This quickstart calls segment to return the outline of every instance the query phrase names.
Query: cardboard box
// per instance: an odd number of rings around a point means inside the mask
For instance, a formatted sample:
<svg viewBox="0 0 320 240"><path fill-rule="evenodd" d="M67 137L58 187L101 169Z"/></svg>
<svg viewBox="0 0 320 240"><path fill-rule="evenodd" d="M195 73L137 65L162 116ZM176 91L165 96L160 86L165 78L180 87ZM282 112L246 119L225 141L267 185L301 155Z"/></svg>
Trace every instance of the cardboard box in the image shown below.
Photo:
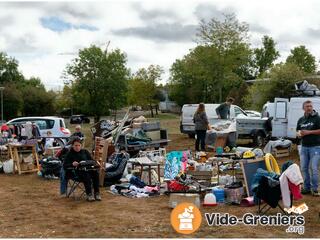
<svg viewBox="0 0 320 240"><path fill-rule="evenodd" d="M183 203L191 203L195 205L199 208L200 206L200 196L201 195L192 193L193 194L185 193L172 193L170 194L169 203L169 207L171 208L175 208L178 204Z"/></svg>
<svg viewBox="0 0 320 240"><path fill-rule="evenodd" d="M20 163L20 167L21 171L25 171L32 170L34 169L34 165L33 164L25 163Z"/></svg>

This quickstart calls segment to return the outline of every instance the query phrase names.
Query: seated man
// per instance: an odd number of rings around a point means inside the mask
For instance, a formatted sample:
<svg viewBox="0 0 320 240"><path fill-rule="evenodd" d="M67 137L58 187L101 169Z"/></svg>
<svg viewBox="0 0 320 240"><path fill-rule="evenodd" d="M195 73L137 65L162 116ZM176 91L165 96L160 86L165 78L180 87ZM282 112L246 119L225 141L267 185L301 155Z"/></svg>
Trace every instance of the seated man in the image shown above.
<svg viewBox="0 0 320 240"><path fill-rule="evenodd" d="M81 126L80 125L76 125L75 130L75 132L70 136L73 137L78 137L82 139L84 138L84 135L81 131Z"/></svg>
<svg viewBox="0 0 320 240"><path fill-rule="evenodd" d="M98 170L94 170L85 171L78 168L81 161L93 160L90 154L86 149L82 149L81 140L80 138L75 138L72 142L72 146L70 150L66 156L64 160L63 166L66 171L66 177L70 176L70 169L71 171L75 170L75 174L78 176L80 181L84 183L86 193L87 197L87 201L101 201L101 197L99 191L99 174ZM92 184L94 191L94 197L92 194Z"/></svg>

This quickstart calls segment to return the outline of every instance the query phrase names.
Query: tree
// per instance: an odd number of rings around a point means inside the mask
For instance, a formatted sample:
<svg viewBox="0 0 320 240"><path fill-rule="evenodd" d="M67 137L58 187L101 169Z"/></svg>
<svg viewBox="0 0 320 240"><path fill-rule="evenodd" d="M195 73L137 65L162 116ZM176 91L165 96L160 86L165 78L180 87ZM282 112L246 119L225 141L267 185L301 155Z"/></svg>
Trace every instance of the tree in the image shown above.
<svg viewBox="0 0 320 240"><path fill-rule="evenodd" d="M9 120L17 116L22 111L23 107L23 102L22 95L20 91L14 83L6 83L4 86L5 88L3 92L3 101L4 119L8 121Z"/></svg>
<svg viewBox="0 0 320 240"><path fill-rule="evenodd" d="M196 48L190 50L188 54L181 59L176 60L171 67L170 72L170 97L180 105L193 102L222 102L229 94L230 90L240 87L244 83L243 79L250 78L250 73L248 68L252 53L249 46L248 35L248 25L245 23L239 23L234 14L226 14L224 20L220 21L214 18L207 22L201 20L197 35L198 45Z"/></svg>
<svg viewBox="0 0 320 240"><path fill-rule="evenodd" d="M55 111L54 105L55 97L56 96L52 91L48 92L43 88L35 87L37 86L29 85L27 84L21 91L23 101L23 105L22 112L24 116L40 116L51 115L56 112Z"/></svg>
<svg viewBox="0 0 320 240"><path fill-rule="evenodd" d="M303 72L297 65L289 63L284 64L278 64L273 67L270 72L270 76L269 80L263 81L258 81L248 88L248 94L245 99L245 106L256 110L260 111L263 105L268 101L273 101L275 97L279 97L288 98L293 96L296 94L295 91L294 84L299 81L303 79Z"/></svg>
<svg viewBox="0 0 320 240"><path fill-rule="evenodd" d="M314 73L316 69L316 65L315 58L309 51L305 46L301 45L302 46L295 47L295 48L291 50L291 54L287 57L286 62L295 64L303 71L310 74Z"/></svg>
<svg viewBox="0 0 320 240"><path fill-rule="evenodd" d="M275 47L276 43L275 42L272 38L265 35L262 39L263 47L254 49L254 63L257 70L257 72L256 76L261 76L264 72L268 70L272 67L274 62L280 55L278 51L277 51Z"/></svg>
<svg viewBox="0 0 320 240"><path fill-rule="evenodd" d="M19 72L18 67L18 61L15 59L7 56L5 53L1 52L0 53L0 84L11 83L16 83L24 80L23 75Z"/></svg>
<svg viewBox="0 0 320 240"><path fill-rule="evenodd" d="M99 47L92 45L91 47L80 50L78 57L73 60L72 64L69 64L66 69L66 74L70 77L69 82L72 86L75 103L90 114L94 115L95 122L99 121L100 117L104 114L109 114L111 109L116 109L122 106L126 100L125 99L125 95L127 88L127 83L129 72L126 66L126 55L118 49L109 52L101 50Z"/></svg>
<svg viewBox="0 0 320 240"><path fill-rule="evenodd" d="M154 105L158 105L160 99L157 87L157 82L161 81L161 76L163 73L163 69L158 65L150 65L147 69L143 68L139 69L133 76L133 77L129 82L128 102L132 105L139 105L145 107L149 107L151 112L151 116L154 117L153 112Z"/></svg>
<svg viewBox="0 0 320 240"><path fill-rule="evenodd" d="M218 63L213 67L216 74L214 85L218 89L219 95L219 102L221 102L223 98L223 92L226 79L235 73L239 73L239 71L248 61L250 53L248 31L248 23L240 23L237 19L235 14L225 14L223 22L213 18L209 22L201 21L198 33L197 34L199 43L201 43L214 49L215 55L217 55Z"/></svg>

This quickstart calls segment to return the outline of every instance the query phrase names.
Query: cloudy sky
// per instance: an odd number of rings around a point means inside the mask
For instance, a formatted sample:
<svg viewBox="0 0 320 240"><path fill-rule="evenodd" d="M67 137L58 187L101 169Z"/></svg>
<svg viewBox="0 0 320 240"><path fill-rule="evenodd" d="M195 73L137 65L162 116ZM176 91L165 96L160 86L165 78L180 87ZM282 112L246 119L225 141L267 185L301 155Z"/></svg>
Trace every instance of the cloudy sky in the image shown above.
<svg viewBox="0 0 320 240"><path fill-rule="evenodd" d="M75 1L37 2L0 2L0 50L15 58L19 61L20 69L26 77L39 76L48 89L61 89L63 82L61 75L66 66L76 55L79 49L95 44L104 48L109 40L110 42L109 49L119 48L127 54L128 64L132 71L153 64L160 64L166 72L163 77L164 83L169 77L168 71L172 63L177 59L188 53L189 49L195 47L195 35L198 24L201 19L209 19L213 17L221 19L223 13L235 12L240 21L246 21L250 27L251 45L256 47L261 45L261 37L266 34L274 38L281 53L281 61L286 58L291 48L298 45L306 45L319 61L320 55L320 1L314 0L294 0L288 1L270 0L266 1L248 0L218 0L202 1L198 0L170 1L157 0L135 1L113 0L115 1L79 2Z"/></svg>

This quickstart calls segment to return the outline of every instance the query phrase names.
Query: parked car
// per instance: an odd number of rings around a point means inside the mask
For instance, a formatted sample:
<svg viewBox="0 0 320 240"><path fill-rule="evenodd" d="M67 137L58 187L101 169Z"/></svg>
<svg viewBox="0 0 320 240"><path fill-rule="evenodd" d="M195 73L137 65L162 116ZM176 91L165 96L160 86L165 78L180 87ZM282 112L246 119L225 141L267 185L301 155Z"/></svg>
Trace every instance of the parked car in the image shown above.
<svg viewBox="0 0 320 240"><path fill-rule="evenodd" d="M21 118L16 118L11 120L7 122L7 125L24 124L27 122L33 122L37 124L40 130L41 137L46 137L47 135L47 131L51 131L52 133L52 137L56 138L57 141L63 141L58 144L63 146L66 142L66 138L70 138L71 134L70 130L66 128L65 123L63 118L55 117L19 117Z"/></svg>
<svg viewBox="0 0 320 240"><path fill-rule="evenodd" d="M82 114L80 115L72 115L70 118L70 124L79 124L86 123L90 123L90 119L84 115Z"/></svg>

